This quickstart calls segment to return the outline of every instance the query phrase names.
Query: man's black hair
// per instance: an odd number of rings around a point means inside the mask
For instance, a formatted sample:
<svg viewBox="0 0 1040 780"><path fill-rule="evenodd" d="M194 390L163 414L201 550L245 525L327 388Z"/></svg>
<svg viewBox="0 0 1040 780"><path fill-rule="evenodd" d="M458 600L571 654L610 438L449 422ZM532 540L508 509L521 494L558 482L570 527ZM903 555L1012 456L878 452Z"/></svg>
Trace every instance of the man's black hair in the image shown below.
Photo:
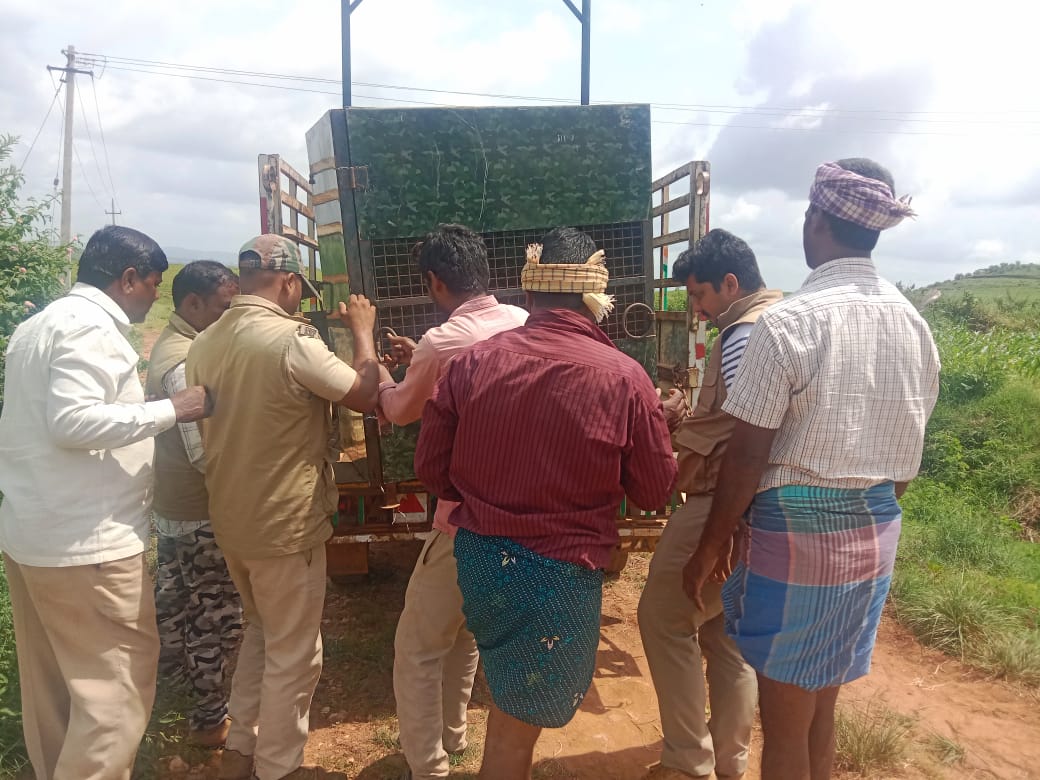
<svg viewBox="0 0 1040 780"><path fill-rule="evenodd" d="M737 279L742 290L749 292L759 290L765 286L753 251L744 240L726 230L717 228L708 232L695 244L694 248L682 251L672 269L672 278L684 284L692 274L698 283L710 283L715 291L719 291L724 277L732 273Z"/></svg>
<svg viewBox="0 0 1040 780"><path fill-rule="evenodd" d="M880 231L869 229L821 211L828 222L834 239L840 244L856 250L870 252L875 248L880 236ZM835 161L837 165L846 170L862 176L884 182L895 196L895 185L891 172L876 162L867 158L847 158Z"/></svg>
<svg viewBox="0 0 1040 780"><path fill-rule="evenodd" d="M168 269L168 262L165 253L155 241L142 232L123 226L109 225L95 232L89 240L79 260L77 276L77 281L103 289L122 276L127 269L134 268L139 276L146 277L153 273L162 273Z"/></svg>
<svg viewBox="0 0 1040 780"><path fill-rule="evenodd" d="M541 262L548 264L583 264L597 251L594 241L586 234L574 228L568 227L554 228L542 238L542 247Z"/></svg>
<svg viewBox="0 0 1040 780"><path fill-rule="evenodd" d="M186 297L192 293L204 298L214 293L223 286L231 282L237 282L237 277L231 269L219 262L208 260L201 260L192 262L184 266L173 279L172 286L172 297L175 308L179 307Z"/></svg>
<svg viewBox="0 0 1040 780"><path fill-rule="evenodd" d="M587 234L572 227L560 227L552 230L541 239L542 249L540 262L546 264L584 264L597 250L595 243ZM541 308L564 308L580 311L585 305L581 293L532 293L534 304Z"/></svg>
<svg viewBox="0 0 1040 780"><path fill-rule="evenodd" d="M466 226L458 224L442 224L434 231L428 233L414 251L421 275L425 280L427 272L432 272L455 294L487 292L490 274L485 243L481 235Z"/></svg>

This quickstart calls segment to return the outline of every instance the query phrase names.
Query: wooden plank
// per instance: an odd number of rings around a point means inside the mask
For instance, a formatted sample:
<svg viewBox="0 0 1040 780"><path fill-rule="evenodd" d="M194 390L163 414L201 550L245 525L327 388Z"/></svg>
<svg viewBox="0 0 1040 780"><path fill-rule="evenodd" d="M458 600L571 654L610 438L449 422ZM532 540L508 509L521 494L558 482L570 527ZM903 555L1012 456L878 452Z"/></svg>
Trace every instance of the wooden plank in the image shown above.
<svg viewBox="0 0 1040 780"><path fill-rule="evenodd" d="M655 289L667 288L668 289L676 289L685 288L685 285L673 279L655 279L653 285Z"/></svg>
<svg viewBox="0 0 1040 780"><path fill-rule="evenodd" d="M290 179L307 192L311 192L311 186L309 181L283 160L279 159L279 168L282 174L286 175Z"/></svg>
<svg viewBox="0 0 1040 780"><path fill-rule="evenodd" d="M328 191L313 195L311 202L315 205L324 204L324 203L337 201L339 197L338 189L328 190Z"/></svg>
<svg viewBox="0 0 1040 780"><path fill-rule="evenodd" d="M312 175L329 170L334 170L336 166L334 157L329 157L320 160L310 166L310 173Z"/></svg>
<svg viewBox="0 0 1040 780"><path fill-rule="evenodd" d="M656 217L668 214L668 213L689 205L691 195L685 194L653 208L651 216Z"/></svg>
<svg viewBox="0 0 1040 780"><path fill-rule="evenodd" d="M662 235L654 238L653 243L654 248L672 245L680 242L689 240L690 233L688 227L683 229Z"/></svg>
<svg viewBox="0 0 1040 780"><path fill-rule="evenodd" d="M687 312L684 310L673 310L663 311L659 310L655 312L656 321L661 322L678 322L685 323L687 318Z"/></svg>
<svg viewBox="0 0 1040 780"><path fill-rule="evenodd" d="M324 225L319 225L317 228L317 237L322 237L332 235L341 235L343 232L343 226L341 222L337 222Z"/></svg>
<svg viewBox="0 0 1040 780"><path fill-rule="evenodd" d="M687 163L661 177L653 182L651 186L652 190L662 189L663 187L676 182L681 179L691 174L691 164Z"/></svg>
<svg viewBox="0 0 1040 780"><path fill-rule="evenodd" d="M309 247L318 248L317 242L313 239L300 231L288 226L283 226L282 228L281 235L290 238L298 243Z"/></svg>
<svg viewBox="0 0 1040 780"><path fill-rule="evenodd" d="M310 220L314 220L314 213L312 209L292 195L287 193L283 190L281 193L281 202L289 207L295 213L303 216ZM298 223L293 225L298 231Z"/></svg>
<svg viewBox="0 0 1040 780"><path fill-rule="evenodd" d="M326 544L326 555L327 575L332 576L357 575L368 573L368 543L364 542L356 543L341 543L333 545Z"/></svg>

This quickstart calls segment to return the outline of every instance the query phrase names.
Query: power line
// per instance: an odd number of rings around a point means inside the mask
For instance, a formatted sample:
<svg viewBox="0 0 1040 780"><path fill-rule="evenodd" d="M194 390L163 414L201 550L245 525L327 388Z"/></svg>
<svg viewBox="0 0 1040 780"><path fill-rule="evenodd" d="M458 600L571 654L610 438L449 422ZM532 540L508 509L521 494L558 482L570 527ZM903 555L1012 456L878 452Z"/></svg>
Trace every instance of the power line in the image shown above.
<svg viewBox="0 0 1040 780"><path fill-rule="evenodd" d="M106 168L110 186L110 191L115 201L115 190L105 136L101 119L98 97L93 76L91 80L92 94L94 98L97 119L104 152Z"/></svg>
<svg viewBox="0 0 1040 780"><path fill-rule="evenodd" d="M95 145L93 140L82 99L82 90L76 93L76 97L80 110L86 132L89 142L96 169L99 175L102 187L105 188L104 174L101 169L99 156L97 154ZM107 193L114 195L115 193Z"/></svg>
<svg viewBox="0 0 1040 780"><path fill-rule="evenodd" d="M856 109L840 108L789 107L761 105L756 106L716 104L652 103L652 107L664 110L699 111L710 113L745 113L750 111L782 115L793 113L846 114L857 116L868 114L885 115L887 121L957 122L965 120L947 119L910 119L916 116L969 116L1003 114L1040 114L1040 109L999 109L943 111L927 110ZM172 68L180 70L272 79L341 85L338 79L225 68L93 54L87 55L108 63L115 62L150 68ZM357 86L432 93L573 104L579 102L574 99L415 87L369 82L351 82ZM165 75L180 75L152 69L136 71ZM1006 122L1006 120L984 120L988 122ZM1032 123L1040 120L1022 120Z"/></svg>
<svg viewBox="0 0 1040 780"><path fill-rule="evenodd" d="M76 145L74 139L71 144L74 157L79 166L82 177L90 193L103 212L105 208L92 186L86 173L86 169L83 164ZM64 110L61 111L63 118L64 116Z"/></svg>
<svg viewBox="0 0 1040 780"><path fill-rule="evenodd" d="M934 136L965 137L972 134L923 130L886 130L862 128L808 127L789 127L770 125L744 125L728 123L694 122L682 122L670 120L652 120L653 124L719 128L732 127L742 129L847 134ZM292 86L188 74L125 67L108 62L107 67L113 70L228 84L320 94L339 95L340 91L333 91ZM355 97L374 100L449 108L450 104L354 93ZM554 98L536 98L488 93L451 93L441 90L415 90L424 91L525 100L558 100ZM766 115L766 117L783 118L782 114ZM1019 135L1034 136L1040 133L1023 133ZM808 118L828 118L809 116ZM398 89L410 89L405 86ZM999 123L1002 127L1008 123Z"/></svg>
<svg viewBox="0 0 1040 780"><path fill-rule="evenodd" d="M54 107L61 89L61 84L59 83L56 89L50 105L41 124L32 141L19 167L19 171L23 170L28 160L32 153L36 143Z"/></svg>

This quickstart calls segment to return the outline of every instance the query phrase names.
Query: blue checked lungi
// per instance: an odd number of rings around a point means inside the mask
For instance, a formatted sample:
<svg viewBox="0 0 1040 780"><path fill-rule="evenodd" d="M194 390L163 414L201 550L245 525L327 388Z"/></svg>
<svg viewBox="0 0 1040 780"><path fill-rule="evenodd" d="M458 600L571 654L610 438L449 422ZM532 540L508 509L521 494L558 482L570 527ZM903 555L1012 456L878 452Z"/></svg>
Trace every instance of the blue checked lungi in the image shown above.
<svg viewBox="0 0 1040 780"><path fill-rule="evenodd" d="M882 608L889 589L901 527L901 513L891 481L865 489L836 489L791 485L759 492L749 509L747 542L744 558L727 581L722 594L727 629L750 666L765 677L812 691L843 684L868 674Z"/></svg>
<svg viewBox="0 0 1040 780"><path fill-rule="evenodd" d="M592 681L599 640L603 574L568 562L543 557L504 537L483 536L459 528L454 544L467 627L475 637L494 703L500 710L528 724L551 728L562 727L572 719Z"/></svg>

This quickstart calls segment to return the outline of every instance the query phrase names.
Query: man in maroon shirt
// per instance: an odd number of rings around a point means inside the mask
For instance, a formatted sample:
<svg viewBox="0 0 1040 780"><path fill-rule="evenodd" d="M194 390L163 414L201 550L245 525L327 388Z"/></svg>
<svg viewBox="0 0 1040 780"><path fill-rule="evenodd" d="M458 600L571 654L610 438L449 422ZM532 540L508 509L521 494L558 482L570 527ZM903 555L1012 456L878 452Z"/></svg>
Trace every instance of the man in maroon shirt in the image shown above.
<svg viewBox="0 0 1040 780"><path fill-rule="evenodd" d="M540 250L532 246L522 278L531 314L525 326L493 336L452 360L426 408L415 458L416 474L437 497L460 503L449 519L458 529L455 548L466 623L476 639L494 701L489 718L481 779L520 780L530 777L534 745L543 727L561 727L571 720L591 682L598 644L603 572L617 539L616 516L624 495L638 506L654 507L666 502L677 474L667 426L652 382L638 364L617 350L596 323L612 309L603 257L588 235L563 227L547 234Z"/></svg>

